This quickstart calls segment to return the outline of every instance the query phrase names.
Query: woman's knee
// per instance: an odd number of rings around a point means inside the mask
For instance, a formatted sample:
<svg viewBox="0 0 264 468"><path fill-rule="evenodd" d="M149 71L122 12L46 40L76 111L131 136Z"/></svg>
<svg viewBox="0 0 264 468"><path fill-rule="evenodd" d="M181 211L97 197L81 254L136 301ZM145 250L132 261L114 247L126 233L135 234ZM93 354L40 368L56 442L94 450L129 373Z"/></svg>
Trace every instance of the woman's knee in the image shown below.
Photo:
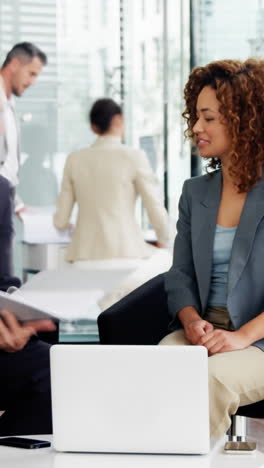
<svg viewBox="0 0 264 468"><path fill-rule="evenodd" d="M176 330L173 332L167 335L160 341L159 345L188 345L190 344L186 338L185 339L184 330L182 329L178 330Z"/></svg>

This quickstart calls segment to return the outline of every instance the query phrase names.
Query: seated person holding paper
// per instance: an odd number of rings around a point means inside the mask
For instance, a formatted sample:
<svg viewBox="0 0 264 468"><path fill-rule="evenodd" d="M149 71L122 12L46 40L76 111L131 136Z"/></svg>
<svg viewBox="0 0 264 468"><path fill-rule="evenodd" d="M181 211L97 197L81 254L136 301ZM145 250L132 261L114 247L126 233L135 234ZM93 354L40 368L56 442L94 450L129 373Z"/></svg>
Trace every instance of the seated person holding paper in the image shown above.
<svg viewBox="0 0 264 468"><path fill-rule="evenodd" d="M0 418L0 436L20 434L20 435L31 434L52 433L50 385L49 350L50 345L41 341L35 336L38 331L55 331L55 325L49 320L41 320L20 324L16 319L13 314L8 311L0 310L0 409L5 411ZM12 238L13 234L12 221L12 198L10 194L10 183L0 175L0 273L2 278L11 278L12 256Z"/></svg>
<svg viewBox="0 0 264 468"><path fill-rule="evenodd" d="M49 351L50 345L39 340L35 334L39 331L51 331L55 329L55 325L50 320L42 320L20 324L11 312L1 310L0 329L0 373L1 377L0 394L0 409L5 411L0 418L0 436L52 433L50 381Z"/></svg>

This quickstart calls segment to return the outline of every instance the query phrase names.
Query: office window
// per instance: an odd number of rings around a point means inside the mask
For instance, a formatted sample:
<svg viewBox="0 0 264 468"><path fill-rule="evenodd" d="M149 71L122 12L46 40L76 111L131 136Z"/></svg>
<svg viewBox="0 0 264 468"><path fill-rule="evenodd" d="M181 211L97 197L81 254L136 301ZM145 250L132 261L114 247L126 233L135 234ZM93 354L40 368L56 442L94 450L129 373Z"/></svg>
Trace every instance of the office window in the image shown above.
<svg viewBox="0 0 264 468"><path fill-rule="evenodd" d="M68 153L90 143L93 138L87 120L87 116L90 105L98 97L115 91L120 88L119 77L117 71L120 65L119 48L119 0L96 2L80 0L53 0L45 1L12 0L1 5L7 14L12 6L13 12L8 21L0 16L0 54L3 59L6 52L15 42L26 40L34 42L48 54L48 63L34 86L29 88L21 99L17 99L17 108L21 124L21 133L23 160L19 190L26 203L31 205L38 204L43 205L55 203L61 179L64 162ZM54 181L48 190L38 188L38 197L34 192L34 188L27 182L34 170L35 177L45 182L41 175L44 165L46 175L49 171ZM107 24L98 20L103 17L108 19Z"/></svg>
<svg viewBox="0 0 264 468"><path fill-rule="evenodd" d="M0 0L0 58L2 62L7 52L16 42L27 40L34 42L48 54L48 63L34 86L30 87L16 103L21 129L22 164L20 172L20 183L18 190L27 205L55 205L66 157L72 151L89 144L94 138L89 128L87 117L89 108L94 100L107 92L110 97L113 90L119 89L119 96L113 96L120 99L120 77L118 71L120 64L119 35L119 1L94 2L90 0L50 0L46 1L10 0ZM17 253L16 270L19 275L21 261ZM19 242L21 225L17 224L18 240ZM105 25L99 19L103 17L108 18ZM103 3L106 11L101 11Z"/></svg>
<svg viewBox="0 0 264 468"><path fill-rule="evenodd" d="M69 153L91 143L94 137L89 128L87 115L92 102L103 95L107 95L124 104L126 125L126 142L145 150L169 201L168 205L173 215L177 206L177 195L181 188L183 178L189 176L189 161L184 149L181 122L182 96L181 87L189 66L188 31L189 0L169 0L165 1L147 0L102 0L97 2L90 0L0 0L0 60L4 59L6 52L17 42L28 40L34 42L48 54L48 63L34 86L30 87L16 103L21 129L22 162L19 191L27 205L54 205L58 194L65 160ZM167 8L167 23L164 31L165 5ZM166 147L168 161L164 164ZM165 48L165 31L167 35L167 43ZM165 187L165 175L169 182ZM141 212L139 208L138 216L140 221ZM164 58L166 50L167 62Z"/></svg>
<svg viewBox="0 0 264 468"><path fill-rule="evenodd" d="M153 58L156 68L155 75L157 84L159 84L162 79L162 43L161 38L153 38Z"/></svg>
<svg viewBox="0 0 264 468"><path fill-rule="evenodd" d="M13 25L11 24L3 24L2 29L3 33L7 33L13 31Z"/></svg>
<svg viewBox="0 0 264 468"><path fill-rule="evenodd" d="M146 79L146 47L144 43L141 43L140 45L141 63L141 75L142 81L145 81Z"/></svg>
<svg viewBox="0 0 264 468"><path fill-rule="evenodd" d="M243 60L250 56L262 56L264 52L264 30L263 26L264 14L264 0L251 0L250 2L238 0L221 0L221 2L214 0L193 0L193 15L195 31L194 46L196 49L196 63L204 64L210 61L226 58L235 58Z"/></svg>
<svg viewBox="0 0 264 468"><path fill-rule="evenodd" d="M190 176L190 154L189 145L184 142L181 112L183 107L182 88L188 76L190 61L189 46L189 1L182 2L173 0L162 2L159 11L153 11L154 0L145 0L139 9L138 2L125 2L123 15L125 40L124 54L126 58L124 75L125 79L124 99L126 120L127 124L126 131L127 141L135 146L139 146L146 152L150 162L163 188L163 195L173 220L177 218L177 206L183 180ZM148 227L145 219L143 224ZM141 13L144 6L144 14Z"/></svg>
<svg viewBox="0 0 264 468"><path fill-rule="evenodd" d="M264 51L264 0L258 0L245 1L237 0L221 0L220 2L216 0L192 0L192 35L193 39L192 48L192 65L204 65L211 61L225 59L227 58L244 60L251 56L263 57ZM197 175L202 172L204 163L195 155L192 156L192 174Z"/></svg>
<svg viewBox="0 0 264 468"><path fill-rule="evenodd" d="M162 0L156 0L156 13L159 14L160 14L162 7Z"/></svg>
<svg viewBox="0 0 264 468"><path fill-rule="evenodd" d="M106 26L108 21L109 8L109 4L108 0L101 0L101 19L101 24L104 26ZM83 0L85 1L87 0ZM108 6L107 4L108 2Z"/></svg>
<svg viewBox="0 0 264 468"><path fill-rule="evenodd" d="M146 14L146 4L145 0L141 0L141 15L142 19L144 19Z"/></svg>

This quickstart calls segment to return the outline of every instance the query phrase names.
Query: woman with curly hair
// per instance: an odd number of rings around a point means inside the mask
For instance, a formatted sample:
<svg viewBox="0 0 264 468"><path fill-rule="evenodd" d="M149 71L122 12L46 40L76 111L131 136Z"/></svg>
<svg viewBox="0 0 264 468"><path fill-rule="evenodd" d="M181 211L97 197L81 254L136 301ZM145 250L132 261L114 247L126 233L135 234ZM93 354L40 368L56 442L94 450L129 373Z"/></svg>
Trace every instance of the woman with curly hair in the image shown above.
<svg viewBox="0 0 264 468"><path fill-rule="evenodd" d="M171 317L171 333L162 340L161 344L204 345L208 350L209 364L210 433L214 437L221 437L230 426L230 415L235 413L239 407L264 399L264 201L264 61L250 59L244 62L233 60L218 61L193 69L185 88L186 107L183 115L187 121L187 133L197 144L201 157L208 160L207 174L185 181L179 205L179 215L172 267L164 277Z"/></svg>

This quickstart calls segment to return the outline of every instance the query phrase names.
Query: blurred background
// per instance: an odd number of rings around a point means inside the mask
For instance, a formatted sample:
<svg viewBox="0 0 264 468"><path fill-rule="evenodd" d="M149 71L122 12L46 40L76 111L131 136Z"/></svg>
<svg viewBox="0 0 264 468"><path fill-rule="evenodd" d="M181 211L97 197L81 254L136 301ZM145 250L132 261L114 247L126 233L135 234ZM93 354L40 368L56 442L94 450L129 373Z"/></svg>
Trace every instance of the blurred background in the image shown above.
<svg viewBox="0 0 264 468"><path fill-rule="evenodd" d="M202 163L192 151L190 144L184 141L184 129L181 114L183 110L183 88L192 67L223 58L237 58L244 59L250 56L262 56L264 49L264 0L160 0L0 0L0 59L3 60L8 50L17 42L30 41L36 44L47 54L49 63L44 69L35 86L29 88L16 104L21 127L22 164L18 191L26 204L36 206L50 206L55 204L61 181L65 158L71 152L90 144L94 138L89 128L87 117L90 106L97 97L108 96L122 103L126 122L125 142L145 150L163 188L164 201L174 225L177 217L177 205L183 182L186 178L202 173ZM21 223L17 222L16 269L19 275L21 267L20 249ZM144 229L150 228L138 204L137 216Z"/></svg>

